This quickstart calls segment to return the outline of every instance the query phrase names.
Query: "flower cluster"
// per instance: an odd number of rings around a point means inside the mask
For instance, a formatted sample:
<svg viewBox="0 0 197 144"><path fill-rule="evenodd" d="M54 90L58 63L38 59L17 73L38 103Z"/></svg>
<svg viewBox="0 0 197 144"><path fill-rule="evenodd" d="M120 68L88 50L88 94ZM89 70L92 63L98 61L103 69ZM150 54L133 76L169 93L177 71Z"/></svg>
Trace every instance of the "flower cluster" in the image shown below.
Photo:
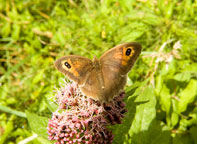
<svg viewBox="0 0 197 144"><path fill-rule="evenodd" d="M56 112L53 113L52 117L53 118L49 120L47 129L50 140L55 140L57 144L66 144L64 143L73 144L108 144L112 143L113 139L113 135L111 130L107 129L107 125L114 124L120 124L125 112L126 112L124 103L122 100L124 97L124 92L120 93L119 96L115 97L110 103L106 104L101 104L97 101L92 100L81 93L79 87L74 83L67 83L56 92L56 97L59 108Z"/></svg>

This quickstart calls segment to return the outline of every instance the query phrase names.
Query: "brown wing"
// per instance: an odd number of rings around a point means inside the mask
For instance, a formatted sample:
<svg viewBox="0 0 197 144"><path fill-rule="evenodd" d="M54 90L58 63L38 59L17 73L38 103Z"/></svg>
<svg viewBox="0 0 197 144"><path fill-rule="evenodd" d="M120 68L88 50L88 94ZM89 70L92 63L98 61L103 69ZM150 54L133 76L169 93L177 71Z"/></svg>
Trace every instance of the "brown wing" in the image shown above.
<svg viewBox="0 0 197 144"><path fill-rule="evenodd" d="M99 80L98 71L97 73L96 69L92 69L92 70L89 74L84 85L81 85L80 88L83 93L87 96L95 100L97 100L102 101L102 97L101 84Z"/></svg>
<svg viewBox="0 0 197 144"><path fill-rule="evenodd" d="M92 69L93 68L93 64L91 60L80 56L71 55L69 56L65 56L55 61L55 66L59 71L67 76L68 76L68 78L76 82L80 85L83 85L85 82L87 78L89 73Z"/></svg>
<svg viewBox="0 0 197 144"><path fill-rule="evenodd" d="M114 97L116 95L118 95L119 91L123 89L125 84L126 84L126 80L127 74L131 69L139 55L141 51L141 45L137 43L131 42L132 43L127 43L119 45L111 49L105 53L104 53L100 59L101 67L104 80L105 89L103 97L103 99L105 99L108 101Z"/></svg>

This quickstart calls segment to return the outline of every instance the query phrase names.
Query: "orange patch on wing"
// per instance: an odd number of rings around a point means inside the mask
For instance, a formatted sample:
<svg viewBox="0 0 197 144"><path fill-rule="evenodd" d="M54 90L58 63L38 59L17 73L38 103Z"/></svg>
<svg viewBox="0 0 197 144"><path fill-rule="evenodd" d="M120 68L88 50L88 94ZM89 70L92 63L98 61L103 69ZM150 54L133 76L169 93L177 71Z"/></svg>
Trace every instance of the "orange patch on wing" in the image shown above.
<svg viewBox="0 0 197 144"><path fill-rule="evenodd" d="M127 63L131 58L134 54L135 52L134 48L132 47L123 47L122 60L122 65L125 66L127 65ZM131 54L128 56L127 57L126 52L128 48L132 49L131 50Z"/></svg>
<svg viewBox="0 0 197 144"><path fill-rule="evenodd" d="M122 63L120 63L124 66L128 65L127 64L127 61L122 60Z"/></svg>
<svg viewBox="0 0 197 144"><path fill-rule="evenodd" d="M77 72L75 67L73 67L77 65L73 65L73 64L70 59L67 60L62 62L62 67L66 70L73 74L74 76L78 77L79 75L79 73ZM71 68L70 69L65 66L64 63L67 62L70 64Z"/></svg>
<svg viewBox="0 0 197 144"><path fill-rule="evenodd" d="M81 66L80 62L76 62L78 61L74 62L73 64L75 68L76 69L80 67L81 67Z"/></svg>
<svg viewBox="0 0 197 144"><path fill-rule="evenodd" d="M78 77L79 75L79 73L75 70L74 69L73 74L74 76Z"/></svg>
<svg viewBox="0 0 197 144"><path fill-rule="evenodd" d="M122 55L123 56L121 52L117 52L116 54L115 52L114 58L117 59L122 59Z"/></svg>

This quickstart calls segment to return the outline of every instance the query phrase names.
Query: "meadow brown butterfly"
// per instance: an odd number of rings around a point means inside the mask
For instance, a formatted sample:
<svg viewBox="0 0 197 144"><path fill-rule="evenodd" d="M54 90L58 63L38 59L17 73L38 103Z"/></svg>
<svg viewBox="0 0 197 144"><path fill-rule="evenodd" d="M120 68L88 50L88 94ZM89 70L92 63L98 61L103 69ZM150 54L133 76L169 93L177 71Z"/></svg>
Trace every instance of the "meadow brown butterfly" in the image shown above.
<svg viewBox="0 0 197 144"><path fill-rule="evenodd" d="M131 42L129 43L125 43L117 46L109 50L102 55L100 59L95 58L92 60L84 57L73 55L65 56L55 61L55 67L62 73L66 75L69 79L74 81L78 84L81 91L87 96L95 100L99 100L101 102L108 102L112 99L119 94L119 93L124 87L126 83L127 78L127 74L131 69L135 62L141 52L141 45L135 42Z"/></svg>

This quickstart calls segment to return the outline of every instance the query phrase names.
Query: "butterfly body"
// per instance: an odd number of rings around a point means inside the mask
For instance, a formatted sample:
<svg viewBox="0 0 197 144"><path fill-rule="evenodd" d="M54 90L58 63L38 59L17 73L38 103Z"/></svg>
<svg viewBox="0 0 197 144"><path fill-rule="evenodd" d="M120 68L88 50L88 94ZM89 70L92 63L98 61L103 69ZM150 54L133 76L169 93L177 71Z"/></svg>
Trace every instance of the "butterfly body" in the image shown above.
<svg viewBox="0 0 197 144"><path fill-rule="evenodd" d="M100 59L95 58L91 60L84 57L72 55L63 57L59 59L55 62L55 66L59 71L68 76L68 78L76 82L79 86L82 92L87 96L95 100L99 100L101 102L108 102L116 96L124 87L126 83L127 74L133 66L141 51L141 47L139 43L130 42L132 43L127 43L119 45L109 50L102 55Z"/></svg>

